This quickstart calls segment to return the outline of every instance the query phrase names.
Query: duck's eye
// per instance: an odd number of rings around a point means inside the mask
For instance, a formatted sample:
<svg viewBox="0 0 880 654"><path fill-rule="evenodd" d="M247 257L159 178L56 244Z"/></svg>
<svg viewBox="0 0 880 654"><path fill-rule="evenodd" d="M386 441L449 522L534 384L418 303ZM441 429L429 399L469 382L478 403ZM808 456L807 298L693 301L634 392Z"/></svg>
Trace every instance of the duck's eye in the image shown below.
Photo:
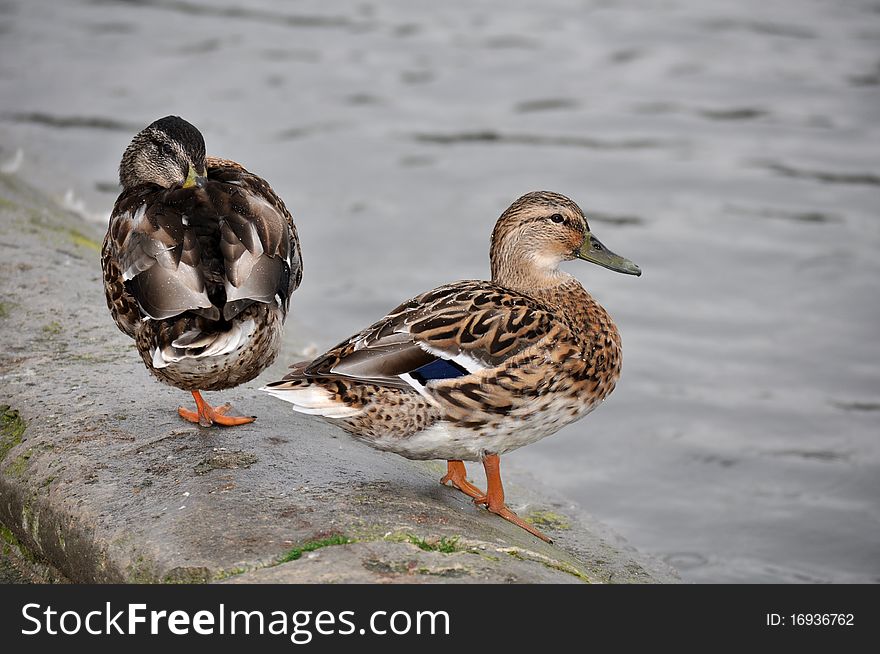
<svg viewBox="0 0 880 654"><path fill-rule="evenodd" d="M550 216L550 220L554 223L560 224L564 222L564 218L561 214L557 213Z"/></svg>
<svg viewBox="0 0 880 654"><path fill-rule="evenodd" d="M174 149L170 144L166 143L162 143L160 147L161 153L166 156L172 156L174 153Z"/></svg>

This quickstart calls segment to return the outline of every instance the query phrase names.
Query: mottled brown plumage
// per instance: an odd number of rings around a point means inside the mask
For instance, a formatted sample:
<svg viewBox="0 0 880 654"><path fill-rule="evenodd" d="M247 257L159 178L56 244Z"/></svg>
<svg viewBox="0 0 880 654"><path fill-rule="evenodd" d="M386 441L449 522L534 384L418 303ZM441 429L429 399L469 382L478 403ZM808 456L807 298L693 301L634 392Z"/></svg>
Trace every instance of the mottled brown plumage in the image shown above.
<svg viewBox="0 0 880 654"><path fill-rule="evenodd" d="M323 416L374 447L415 459L444 458L451 462L446 480L473 497L473 487L463 482L461 460L482 460L490 478L490 494L474 497L492 510L544 538L504 507L497 456L540 439L589 413L614 389L621 368L621 342L615 323L574 277L558 269L560 262L578 257L628 274L641 274L637 266L605 249L589 230L581 209L566 196L538 191L521 197L500 217L493 232L490 255L493 281L462 281L440 287L403 303L388 315L311 362L298 363L283 380L269 385L266 391L293 404L296 411Z"/></svg>
<svg viewBox="0 0 880 654"><path fill-rule="evenodd" d="M238 424L245 420L222 415L228 407L213 409L202 402L198 391L228 389L253 379L277 357L282 326L289 308L290 297L301 281L302 269L299 242L291 214L266 181L231 160L205 156L204 141L196 128L178 117L168 117L155 122L136 135L123 156L119 174L123 188L112 213L102 252L105 292L111 314L121 331L133 338L147 368L163 382L195 394L199 414L182 410L180 415L203 423Z"/></svg>

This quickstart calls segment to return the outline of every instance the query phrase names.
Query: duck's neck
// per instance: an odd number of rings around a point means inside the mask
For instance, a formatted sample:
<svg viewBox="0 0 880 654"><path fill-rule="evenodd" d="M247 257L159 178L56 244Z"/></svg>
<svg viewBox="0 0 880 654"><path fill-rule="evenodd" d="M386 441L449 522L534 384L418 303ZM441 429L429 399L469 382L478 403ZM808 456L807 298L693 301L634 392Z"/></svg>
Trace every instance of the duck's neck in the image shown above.
<svg viewBox="0 0 880 654"><path fill-rule="evenodd" d="M529 295L533 295L538 292L549 291L574 278L570 275L558 269L558 261L552 260L541 260L536 253L527 253L515 247L511 247L506 251L495 251L490 255L491 263L492 281L501 286Z"/></svg>

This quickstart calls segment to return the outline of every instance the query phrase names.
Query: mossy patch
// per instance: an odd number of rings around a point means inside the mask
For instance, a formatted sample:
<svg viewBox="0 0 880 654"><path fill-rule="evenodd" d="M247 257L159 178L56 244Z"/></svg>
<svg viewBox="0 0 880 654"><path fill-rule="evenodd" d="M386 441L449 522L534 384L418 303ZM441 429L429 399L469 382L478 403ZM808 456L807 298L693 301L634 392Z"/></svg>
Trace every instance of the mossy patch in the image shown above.
<svg viewBox="0 0 880 654"><path fill-rule="evenodd" d="M25 431L26 427L24 420L20 417L19 412L7 405L0 405L0 461L2 461L13 447L21 443L22 437Z"/></svg>
<svg viewBox="0 0 880 654"><path fill-rule="evenodd" d="M166 584L200 584L209 582L212 576L210 570L206 567L178 567L171 570L163 576L162 582Z"/></svg>
<svg viewBox="0 0 880 654"><path fill-rule="evenodd" d="M59 335L63 330L63 326L56 321L52 321L42 327L42 331L45 336L50 337Z"/></svg>
<svg viewBox="0 0 880 654"><path fill-rule="evenodd" d="M586 574L572 564L547 557L541 554L529 551L526 551L516 547L504 548L499 550L520 561L530 561L539 563L550 569L557 570L571 575L586 583L593 583L592 579Z"/></svg>
<svg viewBox="0 0 880 654"><path fill-rule="evenodd" d="M20 544L18 540L12 532L4 525L0 524L0 537L4 542L5 545L20 548Z"/></svg>
<svg viewBox="0 0 880 654"><path fill-rule="evenodd" d="M0 319L8 317L10 315L13 305L10 303L0 301Z"/></svg>
<svg viewBox="0 0 880 654"><path fill-rule="evenodd" d="M284 563L297 560L305 553L315 551L322 548L332 546L350 544L356 541L343 535L335 535L327 538L306 543L298 547L293 548L279 558L278 563Z"/></svg>
<svg viewBox="0 0 880 654"><path fill-rule="evenodd" d="M70 238L73 243L77 245L97 252L101 252L101 243L85 235L74 229L69 229L68 232Z"/></svg>
<svg viewBox="0 0 880 654"><path fill-rule="evenodd" d="M27 548L23 546L13 532L4 525L0 524L0 539L2 539L3 554L7 556L12 553L31 563L36 563L37 559Z"/></svg>
<svg viewBox="0 0 880 654"><path fill-rule="evenodd" d="M213 577L213 581L220 581L231 577L240 575L265 566L256 566L250 567L242 566L238 566L233 568L225 570L221 570L214 573Z"/></svg>
<svg viewBox="0 0 880 654"><path fill-rule="evenodd" d="M21 509L21 526L28 535L37 550L42 550L42 546L40 536L40 517L39 512L35 512L29 505L25 504Z"/></svg>
<svg viewBox="0 0 880 654"><path fill-rule="evenodd" d="M29 449L15 457L8 463L5 469L6 473L22 479L27 471L29 460L33 454L32 450Z"/></svg>
<svg viewBox="0 0 880 654"><path fill-rule="evenodd" d="M100 252L102 247L102 243L75 229L64 225L60 225L43 210L30 210L28 222L35 227L41 229L53 232L62 237L66 237L70 241L76 245L96 252Z"/></svg>
<svg viewBox="0 0 880 654"><path fill-rule="evenodd" d="M570 520L567 516L548 510L538 509L534 509L524 516L525 520L536 527L551 530L569 530L573 527Z"/></svg>
<svg viewBox="0 0 880 654"><path fill-rule="evenodd" d="M434 551L447 554L450 554L463 549L458 545L460 537L442 537L438 539L424 539L411 534L407 534L407 542L417 546L424 551Z"/></svg>
<svg viewBox="0 0 880 654"><path fill-rule="evenodd" d="M127 567L126 573L127 579L127 583L134 584L144 584L155 583L156 577L152 564L143 556L139 554Z"/></svg>

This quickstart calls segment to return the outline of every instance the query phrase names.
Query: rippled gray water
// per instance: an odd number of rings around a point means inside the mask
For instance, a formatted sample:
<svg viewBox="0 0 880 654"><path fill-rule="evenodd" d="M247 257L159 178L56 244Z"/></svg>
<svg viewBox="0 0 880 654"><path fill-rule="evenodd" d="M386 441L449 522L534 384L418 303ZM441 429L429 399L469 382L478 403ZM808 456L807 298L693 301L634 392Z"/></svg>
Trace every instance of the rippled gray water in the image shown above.
<svg viewBox="0 0 880 654"><path fill-rule="evenodd" d="M587 210L593 229L609 247L638 262L646 273L637 280L583 264L569 266L612 313L623 334L626 366L618 389L600 410L548 440L510 455L507 461L573 498L640 548L663 557L693 581L880 581L880 138L880 6L876 1L702 2L698 0L512 3L310 2L286 3L220 1L0 0L0 161L101 222L117 194L114 169L133 132L159 116L177 112L203 129L210 152L237 159L270 180L296 215L304 249L305 280L295 297L294 337L326 347L381 315L403 298L453 279L487 276L488 235L498 214L521 193L542 187L571 195Z"/></svg>

